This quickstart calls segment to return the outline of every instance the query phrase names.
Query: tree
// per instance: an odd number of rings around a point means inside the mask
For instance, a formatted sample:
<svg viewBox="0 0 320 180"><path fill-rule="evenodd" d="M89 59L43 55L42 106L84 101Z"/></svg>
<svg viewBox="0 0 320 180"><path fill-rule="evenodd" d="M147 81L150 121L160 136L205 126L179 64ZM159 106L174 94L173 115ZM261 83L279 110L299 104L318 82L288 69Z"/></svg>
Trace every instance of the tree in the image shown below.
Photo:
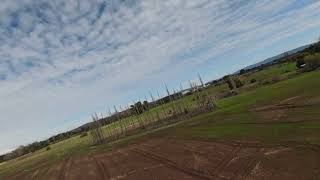
<svg viewBox="0 0 320 180"><path fill-rule="evenodd" d="M231 91L232 90L236 88L236 87L235 83L231 77L230 75L227 75L223 77L223 79L228 85Z"/></svg>
<svg viewBox="0 0 320 180"><path fill-rule="evenodd" d="M144 100L146 101L143 101L143 107L144 111L147 111L149 109L149 105L148 101Z"/></svg>
<svg viewBox="0 0 320 180"><path fill-rule="evenodd" d="M263 70L265 66L265 64L261 64L259 67L259 70Z"/></svg>
<svg viewBox="0 0 320 180"><path fill-rule="evenodd" d="M241 69L240 71L240 75L241 75L245 74L246 70L245 69Z"/></svg>
<svg viewBox="0 0 320 180"><path fill-rule="evenodd" d="M138 102L133 105L135 109L135 111L139 114L143 113L144 111L144 106L140 101Z"/></svg>

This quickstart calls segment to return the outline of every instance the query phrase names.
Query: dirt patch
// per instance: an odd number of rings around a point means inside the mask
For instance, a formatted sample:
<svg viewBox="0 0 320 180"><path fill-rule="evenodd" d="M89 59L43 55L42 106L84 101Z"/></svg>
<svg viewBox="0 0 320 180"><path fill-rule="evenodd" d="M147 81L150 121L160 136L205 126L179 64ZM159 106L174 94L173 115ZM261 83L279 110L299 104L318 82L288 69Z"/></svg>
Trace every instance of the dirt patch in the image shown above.
<svg viewBox="0 0 320 180"><path fill-rule="evenodd" d="M319 174L320 160L320 155L319 151L297 150L293 148L283 147L268 147L256 142L215 142L187 141L172 139L151 138L146 140L132 144L127 147L100 154L89 154L85 156L69 158L62 161L51 167L43 177L43 179L62 180L101 180L108 179L112 180L125 179L131 180L152 179L215 179L270 179L311 179ZM43 169L40 168L29 172L17 173L15 177L10 179L42 179L36 176L41 173Z"/></svg>
<svg viewBox="0 0 320 180"><path fill-rule="evenodd" d="M250 111L253 112L260 114L265 121L261 123L280 122L298 122L313 120L318 118L313 117L309 117L308 120L307 119L303 120L292 117L289 117L287 113L290 111L295 111L297 110L302 111L306 108L310 108L311 107L313 108L320 107L320 100L319 98L315 98L298 96L294 96L283 100L275 104L268 105L251 108Z"/></svg>

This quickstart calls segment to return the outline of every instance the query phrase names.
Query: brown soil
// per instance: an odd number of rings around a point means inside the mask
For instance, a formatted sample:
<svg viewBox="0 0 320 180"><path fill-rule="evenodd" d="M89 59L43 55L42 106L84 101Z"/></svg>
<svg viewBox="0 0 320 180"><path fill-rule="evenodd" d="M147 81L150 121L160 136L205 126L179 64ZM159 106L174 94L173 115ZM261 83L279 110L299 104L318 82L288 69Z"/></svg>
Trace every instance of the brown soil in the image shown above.
<svg viewBox="0 0 320 180"><path fill-rule="evenodd" d="M302 118L287 117L287 114L288 110L296 110L311 107L315 108L316 107L320 107L320 99L318 98L307 98L300 96L293 96L295 97L288 98L280 101L279 103L268 105L257 107L252 108L251 111L254 112L261 114L262 118L266 121L264 122L256 122L259 123L277 123L275 122L284 123L310 121L318 120L320 118L312 116L311 116L306 119L302 120L300 119Z"/></svg>
<svg viewBox="0 0 320 180"><path fill-rule="evenodd" d="M41 166L32 171L26 171L18 173L7 179L14 180L45 179L52 180L101 180L108 179L112 180L125 179L131 180L170 179L178 180L191 179L248 179L252 180L269 179L315 179L320 177L320 149L298 149L288 146L268 147L258 143L228 142L213 142L191 141L185 141L173 139L147 138L142 141L130 145L126 147L104 153L97 154L97 153L84 156L65 159L51 167Z"/></svg>

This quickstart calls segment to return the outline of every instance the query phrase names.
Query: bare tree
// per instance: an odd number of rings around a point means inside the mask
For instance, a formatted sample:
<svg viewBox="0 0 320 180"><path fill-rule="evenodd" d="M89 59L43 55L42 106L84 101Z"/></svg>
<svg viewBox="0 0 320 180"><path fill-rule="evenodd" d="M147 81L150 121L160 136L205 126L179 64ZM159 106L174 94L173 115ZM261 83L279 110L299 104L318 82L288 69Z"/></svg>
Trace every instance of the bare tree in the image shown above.
<svg viewBox="0 0 320 180"><path fill-rule="evenodd" d="M199 73L198 72L198 77L201 84L201 87L204 87L204 84L202 79Z"/></svg>

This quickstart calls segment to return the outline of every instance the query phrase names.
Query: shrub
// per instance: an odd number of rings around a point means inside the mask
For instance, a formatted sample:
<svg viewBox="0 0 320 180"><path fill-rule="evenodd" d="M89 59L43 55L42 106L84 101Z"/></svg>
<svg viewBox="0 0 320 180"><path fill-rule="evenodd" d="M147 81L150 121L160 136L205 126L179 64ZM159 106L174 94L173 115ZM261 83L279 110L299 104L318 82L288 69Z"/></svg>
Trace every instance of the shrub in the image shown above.
<svg viewBox="0 0 320 180"><path fill-rule="evenodd" d="M48 151L52 149L50 148L52 147L48 146L46 147L46 151Z"/></svg>
<svg viewBox="0 0 320 180"><path fill-rule="evenodd" d="M313 71L319 68L320 66L320 54L318 53L319 54L310 55L306 57L305 56L305 60L304 58L306 64L305 68L307 68L304 70L309 71Z"/></svg>
<svg viewBox="0 0 320 180"><path fill-rule="evenodd" d="M250 83L254 83L258 81L256 79L252 79L251 78Z"/></svg>
<svg viewBox="0 0 320 180"><path fill-rule="evenodd" d="M303 59L299 59L298 61L297 59L296 66L299 70L300 69L304 66L302 65L305 65L305 61Z"/></svg>
<svg viewBox="0 0 320 180"><path fill-rule="evenodd" d="M228 92L223 96L225 98L234 96L238 95L238 92L233 90L232 90Z"/></svg>

